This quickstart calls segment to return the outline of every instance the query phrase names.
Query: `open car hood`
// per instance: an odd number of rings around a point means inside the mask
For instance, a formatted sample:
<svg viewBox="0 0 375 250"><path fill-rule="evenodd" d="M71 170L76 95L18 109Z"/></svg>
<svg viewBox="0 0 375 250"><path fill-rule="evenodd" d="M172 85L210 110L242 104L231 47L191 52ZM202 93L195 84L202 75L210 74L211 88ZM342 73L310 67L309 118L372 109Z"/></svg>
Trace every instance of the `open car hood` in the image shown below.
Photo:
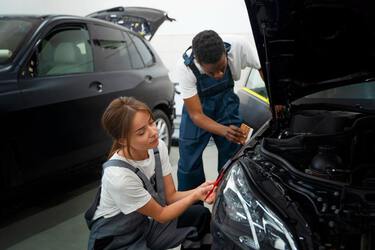
<svg viewBox="0 0 375 250"><path fill-rule="evenodd" d="M250 19L253 33L271 101L271 105L280 104L286 105L296 99L321 90L343 85L373 80L375 76L375 31L374 27L375 21L375 5L373 0L321 0L317 1L309 0L245 0Z"/></svg>
<svg viewBox="0 0 375 250"><path fill-rule="evenodd" d="M169 17L166 12L161 10L143 7L117 7L109 9L100 11L87 15L87 17L97 18L115 23L125 27L144 36L146 39L151 40L157 30L164 21L175 21L175 19Z"/></svg>

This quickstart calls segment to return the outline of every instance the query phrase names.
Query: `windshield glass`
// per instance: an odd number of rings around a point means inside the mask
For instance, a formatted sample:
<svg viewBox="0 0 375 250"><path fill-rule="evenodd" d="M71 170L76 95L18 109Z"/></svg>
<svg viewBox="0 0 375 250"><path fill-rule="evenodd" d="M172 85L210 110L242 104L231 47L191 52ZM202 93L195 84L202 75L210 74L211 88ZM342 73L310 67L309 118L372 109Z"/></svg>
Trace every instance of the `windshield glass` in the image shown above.
<svg viewBox="0 0 375 250"><path fill-rule="evenodd" d="M40 21L40 19L34 18L14 18L0 17L0 64L6 64L10 62L15 56L23 43L24 43L34 30L36 26L36 23Z"/></svg>
<svg viewBox="0 0 375 250"><path fill-rule="evenodd" d="M318 103L330 103L335 104L355 106L359 106L368 109L375 109L375 81L370 81L372 82L367 82L349 85L326 90L315 93L304 97L296 101L295 100L295 104Z"/></svg>

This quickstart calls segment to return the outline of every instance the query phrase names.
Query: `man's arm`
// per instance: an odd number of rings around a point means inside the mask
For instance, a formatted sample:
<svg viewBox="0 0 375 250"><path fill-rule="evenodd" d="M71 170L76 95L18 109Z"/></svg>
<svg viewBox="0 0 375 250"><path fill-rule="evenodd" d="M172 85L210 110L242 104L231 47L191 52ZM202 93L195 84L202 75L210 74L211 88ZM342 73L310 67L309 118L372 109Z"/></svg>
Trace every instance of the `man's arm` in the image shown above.
<svg viewBox="0 0 375 250"><path fill-rule="evenodd" d="M211 133L224 137L228 140L237 143L241 143L245 135L242 132L239 128L233 125L227 126L218 123L209 117L204 114L203 111L200 100L197 94L189 98L184 99L184 103L190 117L194 124L199 127Z"/></svg>
<svg viewBox="0 0 375 250"><path fill-rule="evenodd" d="M195 192L195 188L187 191L176 191L173 179L171 174L168 175L163 177L164 183L165 192L165 196L167 203L167 204L171 204L184 198L190 195ZM208 186L213 187L213 185L215 181L207 181L200 185L200 187L204 187Z"/></svg>

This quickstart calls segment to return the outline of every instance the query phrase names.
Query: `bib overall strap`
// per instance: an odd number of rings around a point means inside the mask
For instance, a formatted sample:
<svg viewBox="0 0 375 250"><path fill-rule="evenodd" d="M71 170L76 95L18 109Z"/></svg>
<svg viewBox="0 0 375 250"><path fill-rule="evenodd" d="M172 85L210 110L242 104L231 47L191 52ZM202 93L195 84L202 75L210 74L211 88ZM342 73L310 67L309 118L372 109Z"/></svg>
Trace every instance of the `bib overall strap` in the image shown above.
<svg viewBox="0 0 375 250"><path fill-rule="evenodd" d="M146 177L144 173L137 168L121 160L110 160L103 164L103 168L105 168L111 166L121 167L129 169L133 171L142 181L143 185L145 188L151 195L154 198L159 202L160 202L158 198L159 198L152 184L148 178Z"/></svg>
<svg viewBox="0 0 375 250"><path fill-rule="evenodd" d="M190 68L194 74L196 78L200 77L201 74L195 64L194 61L195 56L194 55L192 51L190 55L190 57L187 53L192 47L193 46L189 46L187 50L183 53L184 64Z"/></svg>
<svg viewBox="0 0 375 250"><path fill-rule="evenodd" d="M94 221L93 218L98 205L99 205L101 192L101 185L98 189L98 190L94 199L94 200L90 206L86 211L84 215L85 220L87 225L90 230L92 226Z"/></svg>
<svg viewBox="0 0 375 250"><path fill-rule="evenodd" d="M211 87L204 90L204 91L200 88L198 87L197 89L198 93L201 98L210 96L214 96L225 91L233 88L234 87L234 83L231 81L232 82L227 82L224 84L217 84ZM225 74L230 74L230 71L231 70L227 69L228 72Z"/></svg>
<svg viewBox="0 0 375 250"><path fill-rule="evenodd" d="M156 148L154 148L155 163L155 167L156 185L157 193L159 197L159 199L160 205L165 206L166 204L165 196L164 183L163 174L160 157L159 150Z"/></svg>
<svg viewBox="0 0 375 250"><path fill-rule="evenodd" d="M94 222L94 220L93 219L97 208L100 202L101 189L100 185L96 194L95 198L93 202L85 213L84 216L88 227L90 230L92 226ZM110 166L115 166L127 168L131 170L139 176L145 185L145 183L143 179L138 175L139 169L134 167L127 163L121 160L109 160L102 165L104 173L104 169ZM145 176L144 177L147 179Z"/></svg>
<svg viewBox="0 0 375 250"><path fill-rule="evenodd" d="M166 204L165 199L164 185L161 164L159 152L157 148L154 149L155 163L155 174L157 193L155 190L149 179L144 175L144 173L137 168L124 161L120 160L109 160L103 164L103 173L105 168L112 166L121 167L129 169L135 173L142 181L145 188L151 195L155 199L163 206L167 205ZM97 192L94 200L89 209L85 212L84 216L89 229L91 229L93 222L93 218L98 205L99 205L100 201L101 189L101 185Z"/></svg>

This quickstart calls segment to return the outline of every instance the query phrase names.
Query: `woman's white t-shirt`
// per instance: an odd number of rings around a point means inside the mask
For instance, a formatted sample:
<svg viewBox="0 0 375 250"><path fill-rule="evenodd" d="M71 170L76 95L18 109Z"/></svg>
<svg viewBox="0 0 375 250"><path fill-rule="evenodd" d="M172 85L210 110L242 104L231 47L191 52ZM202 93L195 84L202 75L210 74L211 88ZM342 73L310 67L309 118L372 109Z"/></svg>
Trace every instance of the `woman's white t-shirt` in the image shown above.
<svg viewBox="0 0 375 250"><path fill-rule="evenodd" d="M126 168L113 166L115 167L107 167L104 171L102 178L102 188L99 206L98 206L93 219L96 219L102 216L106 218L112 217L120 213L129 214L144 206L151 198L149 192L145 189L141 180L133 171ZM155 172L155 159L153 149L149 149L148 152L149 156L148 159L137 161L130 160L123 157L116 153L109 159L123 160L142 171L149 179ZM162 168L163 176L171 175L172 169L169 159L168 150L165 144L162 140L159 140L159 144L158 146Z"/></svg>

